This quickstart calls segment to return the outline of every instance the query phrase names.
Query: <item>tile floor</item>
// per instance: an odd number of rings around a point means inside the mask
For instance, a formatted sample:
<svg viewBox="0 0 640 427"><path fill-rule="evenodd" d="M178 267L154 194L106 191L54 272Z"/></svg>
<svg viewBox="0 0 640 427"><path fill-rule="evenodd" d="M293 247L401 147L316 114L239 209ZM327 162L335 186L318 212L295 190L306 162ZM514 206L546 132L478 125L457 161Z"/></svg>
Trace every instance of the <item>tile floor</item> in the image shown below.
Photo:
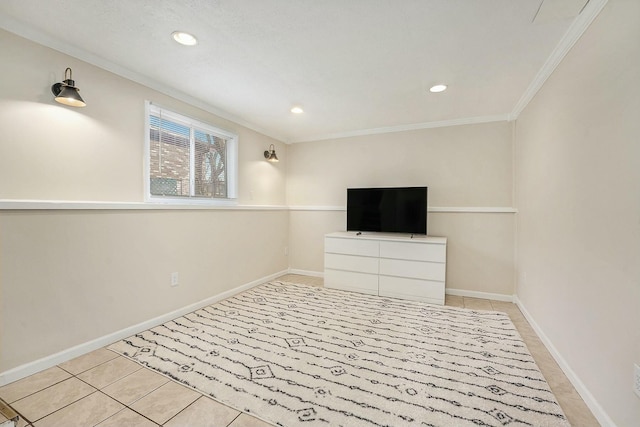
<svg viewBox="0 0 640 427"><path fill-rule="evenodd" d="M103 348L64 363L0 388L0 423L7 420L13 410L21 416L17 426L46 427L64 426L69 427L155 426L178 427L192 426L205 427L268 427L270 424L219 403L193 390L176 383L109 350ZM446 305L466 308L507 312L516 326L572 425L584 427L600 426L583 401L516 306L506 302L454 296L446 296ZM322 278L294 275L286 275L279 279L322 287ZM3 408L2 400L10 407Z"/></svg>

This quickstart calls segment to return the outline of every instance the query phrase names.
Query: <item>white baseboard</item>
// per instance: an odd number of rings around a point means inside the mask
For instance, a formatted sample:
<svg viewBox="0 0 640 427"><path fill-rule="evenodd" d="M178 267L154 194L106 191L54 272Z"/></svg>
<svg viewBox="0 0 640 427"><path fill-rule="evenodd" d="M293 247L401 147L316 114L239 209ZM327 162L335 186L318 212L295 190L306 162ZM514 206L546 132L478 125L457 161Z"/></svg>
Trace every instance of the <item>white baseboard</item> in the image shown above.
<svg viewBox="0 0 640 427"><path fill-rule="evenodd" d="M616 427L616 425L589 391L559 352L522 303L515 294L514 302L518 307L552 356L558 364L562 370L591 411L602 427Z"/></svg>
<svg viewBox="0 0 640 427"><path fill-rule="evenodd" d="M315 271L296 269L292 269L290 268L288 272L290 273L288 274L293 274L304 275L314 277L324 277L324 273Z"/></svg>
<svg viewBox="0 0 640 427"><path fill-rule="evenodd" d="M501 294L466 290L445 288L445 294L450 295L466 297L470 297L484 299L489 299L498 301L513 302L514 300L514 295L509 295Z"/></svg>
<svg viewBox="0 0 640 427"><path fill-rule="evenodd" d="M197 302L157 317L78 345L34 361L0 373L0 386L10 383L57 365L66 361L106 346L122 339L140 332L149 329L186 314L222 300L286 274L289 270L284 270L261 278Z"/></svg>
<svg viewBox="0 0 640 427"><path fill-rule="evenodd" d="M445 294L452 295L467 297L471 297L485 299L490 299L499 301L512 302L514 301L514 295L509 295L501 294L484 292L455 289L450 289L445 289ZM288 272L291 274L296 274L309 276L316 277L324 277L324 273L320 272L307 270L295 269L290 268Z"/></svg>

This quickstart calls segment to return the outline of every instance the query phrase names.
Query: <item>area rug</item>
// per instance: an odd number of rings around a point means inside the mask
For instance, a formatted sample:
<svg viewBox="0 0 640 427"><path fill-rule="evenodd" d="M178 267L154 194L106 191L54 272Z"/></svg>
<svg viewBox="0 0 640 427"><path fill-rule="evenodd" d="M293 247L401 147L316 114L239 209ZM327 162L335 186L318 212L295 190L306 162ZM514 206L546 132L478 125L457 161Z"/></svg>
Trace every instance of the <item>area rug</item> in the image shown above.
<svg viewBox="0 0 640 427"><path fill-rule="evenodd" d="M549 387L512 323L505 313L454 308L281 282L271 282L130 337L109 347L141 364L195 389L225 404L279 426L550 426L569 426Z"/></svg>

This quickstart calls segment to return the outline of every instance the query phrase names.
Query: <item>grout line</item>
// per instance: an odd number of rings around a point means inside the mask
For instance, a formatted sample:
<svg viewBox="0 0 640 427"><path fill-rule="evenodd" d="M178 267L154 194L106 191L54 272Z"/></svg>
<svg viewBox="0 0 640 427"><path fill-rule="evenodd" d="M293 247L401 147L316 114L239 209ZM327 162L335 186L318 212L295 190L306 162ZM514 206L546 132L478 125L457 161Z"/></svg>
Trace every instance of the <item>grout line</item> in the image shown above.
<svg viewBox="0 0 640 427"><path fill-rule="evenodd" d="M239 414L225 427L232 427L232 425L243 413L244 412L239 412Z"/></svg>
<svg viewBox="0 0 640 427"><path fill-rule="evenodd" d="M108 351L110 351L115 354L116 354L116 356L112 358L99 363L89 368L77 373L70 372L69 370L65 369L61 366L64 362L55 366L63 370L71 375L75 377L84 373L97 367L105 364L113 360L117 359L117 357L121 357L122 356L110 350ZM101 348L105 348L107 347L103 347ZM85 354L89 354L91 353L87 353ZM81 357L83 356L78 356Z"/></svg>
<svg viewBox="0 0 640 427"><path fill-rule="evenodd" d="M126 408L130 410L144 418L148 420L152 423L157 426L159 426L161 425L157 423L148 417L132 408L130 406L126 406Z"/></svg>
<svg viewBox="0 0 640 427"><path fill-rule="evenodd" d="M45 390L63 382L73 377L73 374L69 374L70 376L61 380L51 384L43 388L37 390L21 397L17 399L12 402L5 402L10 406L14 403L33 395L41 391ZM29 378L28 376L24 379ZM65 371L63 371L67 373L69 372Z"/></svg>
<svg viewBox="0 0 640 427"><path fill-rule="evenodd" d="M15 410L19 414L21 418L25 420L28 424L32 424L58 411L95 393L98 389L88 384L94 391L85 396L81 397L66 405L57 409L52 412L46 414L36 420L32 421L23 415L23 414L16 410L11 405L11 409ZM56 385L69 380L76 377L71 374L72 376L40 390L22 398L17 400L11 404L13 404L28 397L32 396L40 392L48 389ZM81 381L83 380L77 379Z"/></svg>
<svg viewBox="0 0 640 427"><path fill-rule="evenodd" d="M169 378L163 376L167 381L163 383L151 390L132 402L128 404L119 400L115 397L110 395L103 391L104 394L124 405L127 407L129 407L140 400L144 398L166 384L171 381ZM151 372L156 373L156 372L149 368L142 366L140 370L134 372L138 372L143 369ZM128 378L128 376L134 374L132 373L120 379ZM106 388L116 383L115 382L105 387ZM121 380L115 381L117 382Z"/></svg>
<svg viewBox="0 0 640 427"><path fill-rule="evenodd" d="M121 409L122 410L115 412L117 413L112 414L105 418L99 421L95 424L92 426L94 427L104 422L112 416L120 412L126 408L126 405L122 404L125 407ZM99 390L96 392L99 393L104 396L116 402L121 404L121 403L117 401L117 400L103 392ZM84 399L88 397L87 395L86 397L82 399Z"/></svg>
<svg viewBox="0 0 640 427"><path fill-rule="evenodd" d="M47 417L64 409L94 394L100 391L94 388L96 390L92 392L87 395L75 400L75 401L71 402L68 404L55 410L52 412L48 413L34 421L33 422L32 424L36 423Z"/></svg>
<svg viewBox="0 0 640 427"><path fill-rule="evenodd" d="M164 423L162 424L166 424L167 423L176 417L183 412L188 408L195 404L196 402L204 397L205 397L202 393L201 396L197 398L192 402L183 408L179 411L177 413Z"/></svg>

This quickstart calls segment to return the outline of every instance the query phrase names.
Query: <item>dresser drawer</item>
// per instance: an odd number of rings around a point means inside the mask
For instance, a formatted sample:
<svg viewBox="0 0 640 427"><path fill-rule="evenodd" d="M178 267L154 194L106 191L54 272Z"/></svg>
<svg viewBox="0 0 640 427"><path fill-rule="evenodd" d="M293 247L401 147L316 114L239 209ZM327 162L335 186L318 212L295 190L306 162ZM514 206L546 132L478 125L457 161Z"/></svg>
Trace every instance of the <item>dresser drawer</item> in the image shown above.
<svg viewBox="0 0 640 427"><path fill-rule="evenodd" d="M325 269L343 270L348 271L378 274L378 258L347 255L331 253L325 253L324 264Z"/></svg>
<svg viewBox="0 0 640 427"><path fill-rule="evenodd" d="M380 259L379 274L384 275L419 279L441 281L445 281L446 265L443 263L439 263L401 260L397 259Z"/></svg>
<svg viewBox="0 0 640 427"><path fill-rule="evenodd" d="M324 287L329 288L338 289L358 292L376 295L378 294L378 274L372 274L363 273L326 269L325 267L324 274Z"/></svg>
<svg viewBox="0 0 640 427"><path fill-rule="evenodd" d="M425 236L409 237L371 233L366 236L351 232L335 232L324 236L324 286L330 288L376 295L417 300L437 304L444 304L446 265L446 249L447 239L443 237Z"/></svg>
<svg viewBox="0 0 640 427"><path fill-rule="evenodd" d="M427 302L435 304L444 304L445 286L444 282L433 281L412 279L396 277L379 276L379 295L383 296L415 300Z"/></svg>
<svg viewBox="0 0 640 427"><path fill-rule="evenodd" d="M389 258L420 261L445 262L446 260L446 245L442 244L437 244L406 242L380 242L380 258Z"/></svg>
<svg viewBox="0 0 640 427"><path fill-rule="evenodd" d="M349 239L339 238L325 237L325 253L333 253L364 256L379 257L379 242L370 240L359 240L356 238Z"/></svg>

